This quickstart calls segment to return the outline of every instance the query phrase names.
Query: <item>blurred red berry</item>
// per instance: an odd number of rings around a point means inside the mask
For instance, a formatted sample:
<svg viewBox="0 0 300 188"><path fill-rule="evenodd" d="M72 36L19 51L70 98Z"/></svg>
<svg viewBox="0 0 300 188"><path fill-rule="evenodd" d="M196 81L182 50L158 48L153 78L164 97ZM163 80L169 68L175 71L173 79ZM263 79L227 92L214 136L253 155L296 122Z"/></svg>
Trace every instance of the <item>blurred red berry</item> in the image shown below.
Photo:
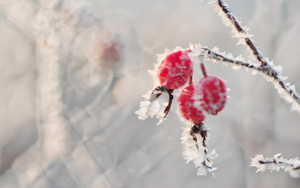
<svg viewBox="0 0 300 188"><path fill-rule="evenodd" d="M177 89L184 85L188 80L192 73L193 72L192 63L186 51L176 51L166 56L162 61L158 67L157 72L157 77L160 83L160 85L169 89Z"/></svg>
<svg viewBox="0 0 300 188"><path fill-rule="evenodd" d="M195 100L194 95L194 87L193 85L189 85L182 90L178 98L178 103L179 115L187 120L188 120L194 123L194 124L198 124L202 122L205 118L201 109L202 108L196 108L195 106L195 102L202 103L203 101L204 100L200 97Z"/></svg>
<svg viewBox="0 0 300 188"><path fill-rule="evenodd" d="M201 104L204 110L209 114L215 115L224 108L225 103L227 98L226 93L226 87L223 81L220 79L216 77L212 76L207 76L203 78L199 80L199 82L195 87L195 96L199 95L203 96L204 104ZM196 106L197 108L197 103Z"/></svg>

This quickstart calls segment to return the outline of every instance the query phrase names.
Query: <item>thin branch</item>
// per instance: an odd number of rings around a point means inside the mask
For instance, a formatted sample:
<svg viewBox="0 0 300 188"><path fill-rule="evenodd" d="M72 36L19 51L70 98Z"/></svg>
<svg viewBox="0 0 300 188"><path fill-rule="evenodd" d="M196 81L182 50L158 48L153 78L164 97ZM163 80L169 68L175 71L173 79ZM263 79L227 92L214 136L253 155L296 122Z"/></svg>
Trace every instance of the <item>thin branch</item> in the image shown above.
<svg viewBox="0 0 300 188"><path fill-rule="evenodd" d="M281 88L283 90L287 93L288 99L287 97L288 102L292 102L289 100L292 99L297 105L299 113L300 113L300 96L290 84L286 83L281 75L275 69L270 66L267 69L264 67L250 63L240 60L238 60L220 53L212 50L206 47L196 46L195 48L190 51L198 50L202 51L201 55L203 55L207 58L212 60L221 61L228 63L232 65L242 66L251 70L254 70L259 72L268 77L265 78L272 78L273 83L277 83L275 85L275 87L280 87L275 89L277 89Z"/></svg>
<svg viewBox="0 0 300 188"><path fill-rule="evenodd" d="M266 170L268 170L275 171L273 170L280 171L278 170L283 169L287 172L294 178L299 178L300 176L300 162L299 158L289 159L284 159L281 155L280 153L275 155L271 158L266 158L266 159L261 155L256 155L252 160L250 165L251 167L255 167L257 168L257 172L262 172Z"/></svg>
<svg viewBox="0 0 300 188"><path fill-rule="evenodd" d="M284 165L293 167L293 170L299 170L300 168L300 166L298 166L294 168L294 164L292 163L290 163L282 161L278 161L274 159L272 160L259 160L258 162L261 164L282 164Z"/></svg>
<svg viewBox="0 0 300 188"><path fill-rule="evenodd" d="M245 44L249 47L252 52L252 53L260 63L260 66L263 67L269 68L270 67L269 64L264 58L258 50L258 49L250 38L250 36L244 28L239 22L233 15L229 8L230 7L221 0L218 0L218 5L221 10L226 16L227 19L232 23L232 27L240 34L243 34L244 37L239 37L242 38L244 40Z"/></svg>

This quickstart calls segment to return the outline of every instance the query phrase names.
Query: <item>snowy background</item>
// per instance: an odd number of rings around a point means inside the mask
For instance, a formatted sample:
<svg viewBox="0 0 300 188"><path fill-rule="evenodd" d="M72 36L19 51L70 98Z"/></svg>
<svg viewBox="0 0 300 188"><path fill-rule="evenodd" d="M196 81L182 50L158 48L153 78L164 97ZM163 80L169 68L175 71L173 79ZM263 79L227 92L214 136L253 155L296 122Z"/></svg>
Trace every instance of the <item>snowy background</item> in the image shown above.
<svg viewBox="0 0 300 188"><path fill-rule="evenodd" d="M92 0L88 1L72 0L44 0L0 0L0 178L0 188L71 188L83 187L100 188L115 188L119 187L140 188L160 187L165 188L199 187L252 188L263 187L267 188L300 187L300 179L293 179L284 171L274 172L255 173L256 169L249 167L252 158L258 153L269 157L281 152L284 157L289 158L300 156L300 114L290 111L290 105L280 98L274 87L259 75L253 75L243 69L237 71L218 63L206 62L207 72L223 78L230 89L228 102L225 109L218 116L207 118L206 123L210 129L209 149L215 148L220 156L214 161L218 168L215 179L210 173L205 177L198 177L193 164L187 164L182 155L183 148L180 138L184 124L177 116L175 102L169 116L159 127L156 119L139 120L134 112L138 110L142 95L153 88L153 81L147 70L153 68L157 54L163 53L166 48L172 49L178 45L187 48L190 42L202 44L211 48L217 46L222 51L231 52L235 56L242 55L247 59L252 60L245 46L236 46L237 40L231 37L230 29L225 26L207 1L195 0ZM283 75L300 90L300 62L299 58L300 8L300 0L226 0L234 14L238 16L244 25L248 26L255 42L264 56L283 66Z"/></svg>

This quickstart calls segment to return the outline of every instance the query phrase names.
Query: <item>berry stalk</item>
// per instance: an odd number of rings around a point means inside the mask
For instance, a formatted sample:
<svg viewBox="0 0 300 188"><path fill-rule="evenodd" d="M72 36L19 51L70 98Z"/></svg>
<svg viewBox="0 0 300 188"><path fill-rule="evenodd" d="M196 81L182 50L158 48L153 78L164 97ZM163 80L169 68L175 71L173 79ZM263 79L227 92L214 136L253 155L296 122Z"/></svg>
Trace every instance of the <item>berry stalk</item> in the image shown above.
<svg viewBox="0 0 300 188"><path fill-rule="evenodd" d="M206 78L207 77L207 73L205 67L203 63L200 64L200 65L202 73L203 73L204 78Z"/></svg>

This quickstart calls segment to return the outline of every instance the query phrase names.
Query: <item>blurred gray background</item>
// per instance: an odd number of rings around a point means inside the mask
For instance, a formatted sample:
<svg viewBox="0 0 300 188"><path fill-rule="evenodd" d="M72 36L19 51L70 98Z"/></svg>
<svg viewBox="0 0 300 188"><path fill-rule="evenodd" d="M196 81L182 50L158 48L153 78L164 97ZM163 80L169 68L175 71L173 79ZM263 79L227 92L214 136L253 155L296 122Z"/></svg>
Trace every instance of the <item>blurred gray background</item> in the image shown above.
<svg viewBox="0 0 300 188"><path fill-rule="evenodd" d="M214 161L218 168L215 179L210 173L205 177L198 177L193 164L187 164L182 155L181 134L184 123L177 117L176 100L167 118L160 126L156 126L157 119L138 120L134 112L138 110L142 95L153 88L153 79L147 72L156 62L156 55L164 52L165 48L172 49L177 46L188 47L190 43L198 43L211 48L216 46L222 51L230 52L235 56L243 55L245 59L255 61L245 46L237 45L237 39L231 37L230 28L226 27L207 1L195 0L124 0L76 1L0 0L0 175L0 188L7 188L74 188L79 187L106 188L151 188L155 187L168 188L194 188L198 187L253 188L261 187L265 188L300 187L300 179L292 179L285 171L256 173L256 169L249 166L252 158L258 153L268 157L281 152L286 159L300 156L300 114L290 111L290 105L281 99L275 88L260 75L254 75L242 69L236 71L219 63L206 62L207 72L212 75L217 75L226 81L230 96L225 109L217 116L207 118L205 122L210 129L209 149L215 149L220 156ZM283 75L300 90L300 62L299 58L300 8L300 0L226 0L233 12L243 24L248 26L255 42L264 56L283 66Z"/></svg>

